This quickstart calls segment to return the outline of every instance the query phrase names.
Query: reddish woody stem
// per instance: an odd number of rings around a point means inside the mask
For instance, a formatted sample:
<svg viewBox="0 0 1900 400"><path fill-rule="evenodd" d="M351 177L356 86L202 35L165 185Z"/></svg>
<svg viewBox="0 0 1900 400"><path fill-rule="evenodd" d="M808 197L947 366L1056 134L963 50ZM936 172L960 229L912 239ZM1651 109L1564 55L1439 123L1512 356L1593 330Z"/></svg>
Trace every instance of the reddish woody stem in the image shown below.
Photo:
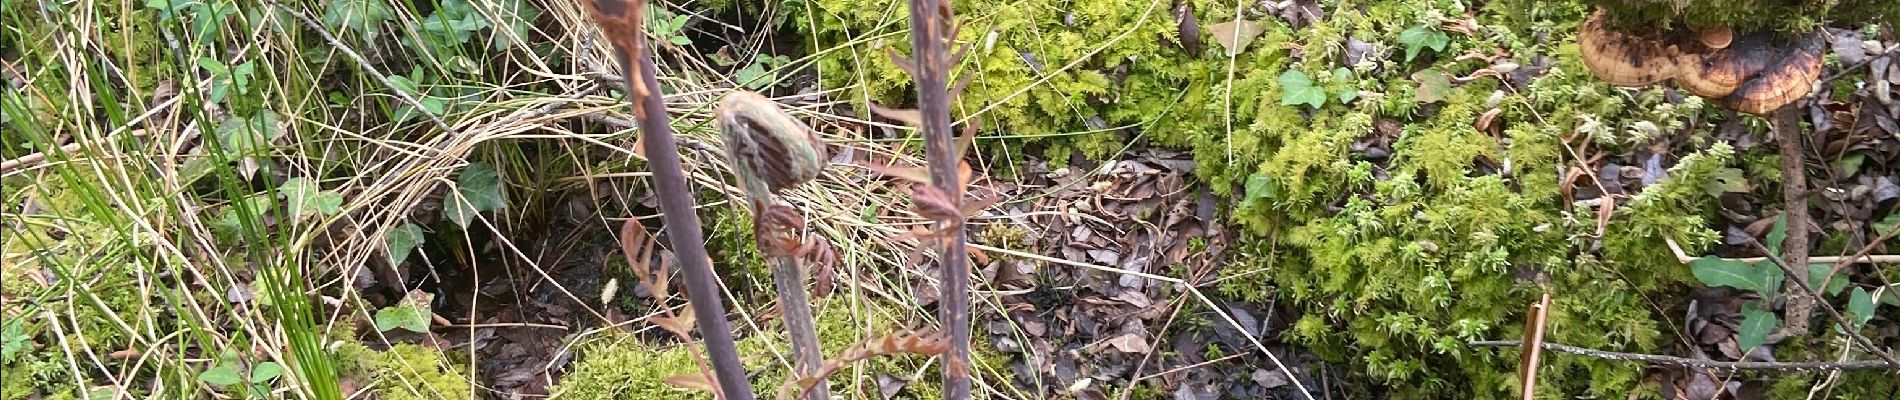
<svg viewBox="0 0 1900 400"><path fill-rule="evenodd" d="M697 325L704 340L723 399L754 400L745 369L738 358L731 330L703 241L702 226L695 212L695 201L681 165L674 132L670 125L668 115L658 90L659 86L647 43L640 29L647 3L643 0L583 0L596 22L602 27L606 37L617 49L616 57L626 72L627 91L643 137L644 149L660 204L666 231L683 272L691 306L697 316Z"/></svg>
<svg viewBox="0 0 1900 400"><path fill-rule="evenodd" d="M952 25L947 4L942 0L911 0L909 4L913 60L929 174L933 185L947 196L953 205L961 204L962 188L957 174L958 156L954 150L950 124L947 81L949 62L944 36ZM939 319L949 333L950 350L944 354L943 375L943 399L965 400L970 398L971 385L968 364L970 352L969 267L961 221L937 221L942 247L938 249L940 270Z"/></svg>

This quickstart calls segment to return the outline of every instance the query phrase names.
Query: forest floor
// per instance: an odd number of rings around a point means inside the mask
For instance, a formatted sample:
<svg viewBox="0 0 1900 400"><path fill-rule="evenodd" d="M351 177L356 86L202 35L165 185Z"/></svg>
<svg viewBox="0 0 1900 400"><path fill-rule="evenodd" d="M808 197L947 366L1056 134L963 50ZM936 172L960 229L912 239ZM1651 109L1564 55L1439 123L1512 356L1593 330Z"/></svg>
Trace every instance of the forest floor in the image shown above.
<svg viewBox="0 0 1900 400"><path fill-rule="evenodd" d="M1571 1L1518 16L1493 3L1448 5L1395 0L1345 11L1310 1L1219 3L1117 2L1128 35L1088 39L1086 55L1051 28L1044 47L962 41L982 49L965 73L985 74L955 113L973 145L963 162L973 273L976 391L982 399L1127 399L1487 397L1514 390L1518 350L1477 346L1476 341L1521 339L1530 299L1553 295L1553 341L1706 362L1812 362L1871 371L1747 372L1552 353L1545 395L1747 399L1799 393L1821 397L1892 398L1900 388L1877 355L1900 346L1900 275L1890 237L1900 230L1900 71L1893 22L1826 26L1824 78L1794 116L1803 132L1812 259L1786 274L1772 263L1787 236L1782 175L1771 123L1667 87L1613 89L1577 68L1576 30L1585 9ZM677 239L707 242L755 390L769 396L785 381L790 357L774 291L712 116L712 104L732 90L758 90L815 128L831 147L825 173L785 196L840 259L807 272L827 353L905 329L935 329L939 270L916 230L927 224L909 200L924 157L913 127L906 86L887 86L885 44L900 41L901 2L793 1L756 5L654 3L648 29L708 238L667 238L612 53L575 1L456 0L411 4L366 0L247 4L226 0L151 0L142 3L6 2L0 21L0 128L0 400L79 398L707 398L694 336L675 332L690 315L670 249ZM832 393L849 399L938 398L937 358L909 356L856 363L830 378ZM1008 17L1067 27L1086 6L1042 16L1036 4L964 12L971 25L1009 33ZM1805 275L1827 312L1797 313L1785 277ZM1115 106L1159 103L1169 111L1131 116ZM1421 22L1366 22L1385 11ZM1303 38L1331 35L1327 46L1301 46ZM1806 330L1771 335L1794 320ZM846 28L817 28L817 14ZM1862 253L1877 263L1838 262Z"/></svg>

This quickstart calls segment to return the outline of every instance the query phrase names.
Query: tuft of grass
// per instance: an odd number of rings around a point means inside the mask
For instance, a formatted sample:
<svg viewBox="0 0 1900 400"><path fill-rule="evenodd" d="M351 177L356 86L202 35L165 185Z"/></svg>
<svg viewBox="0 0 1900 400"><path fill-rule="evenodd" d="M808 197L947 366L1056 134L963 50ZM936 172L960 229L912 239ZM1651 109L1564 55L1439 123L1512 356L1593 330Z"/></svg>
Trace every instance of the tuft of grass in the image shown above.
<svg viewBox="0 0 1900 400"><path fill-rule="evenodd" d="M0 84L0 161L0 290L1 400L117 392L140 398L345 398L342 382L369 362L400 357L422 374L365 385L377 395L458 398L488 394L474 368L450 367L449 359L481 363L467 347L432 356L399 344L392 352L338 351L359 341L354 325L374 318L377 307L353 286L359 276L379 276L399 251L410 265L427 268L419 244L476 260L472 237L496 237L492 250L525 276L549 275L513 238L536 229L564 193L593 191L597 209L639 212L595 216L605 223L655 217L636 201L649 190L624 107L619 106L616 67L577 3L528 0L342 0L244 5L234 0L154 0L138 2L6 2L0 20ZM826 348L837 349L875 333L869 313L893 320L929 320L925 309L889 306L874 312L868 304L917 304L906 291L918 274L889 267L908 264L904 244L882 241L922 221L902 211L902 194L865 169L836 165L815 184L786 193L786 200L813 217L815 231L841 246L839 273L875 285L841 284L830 333L848 338ZM708 120L724 83L782 90L815 58L771 53L762 33L732 45L735 64L717 65L702 58L721 27L695 12L669 7L673 15L693 15L679 29L694 42L662 46L663 91L687 150L688 171L709 212L743 215L730 200L739 195ZM845 88L787 102L793 115L814 120L828 140L862 154L916 165L921 157L841 128L862 122L828 111L839 104L824 99ZM725 297L744 300L734 311L754 343L744 356L782 365L784 346L769 342L774 329L752 318L771 306L757 275L733 274ZM472 185L462 178L474 164L493 167L496 202L480 208L459 225L441 211ZM225 366L245 374L266 363L286 366L285 378L225 385ZM743 237L749 226L715 225L714 237ZM468 335L471 328L434 328L441 336ZM757 251L735 240L729 254ZM650 357L663 353L659 345L641 344ZM864 218L864 210L901 210ZM740 29L768 33L768 25Z"/></svg>

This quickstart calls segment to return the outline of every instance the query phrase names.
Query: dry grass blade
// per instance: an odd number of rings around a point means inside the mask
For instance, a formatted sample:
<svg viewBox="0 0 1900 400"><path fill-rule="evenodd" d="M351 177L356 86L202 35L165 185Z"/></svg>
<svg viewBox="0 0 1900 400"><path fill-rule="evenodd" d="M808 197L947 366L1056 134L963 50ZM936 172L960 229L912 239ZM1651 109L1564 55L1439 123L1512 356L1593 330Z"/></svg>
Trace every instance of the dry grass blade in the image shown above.
<svg viewBox="0 0 1900 400"><path fill-rule="evenodd" d="M1520 363L1520 383L1522 387L1522 399L1527 400L1533 399L1536 386L1539 366L1541 362L1545 331L1551 302L1549 293L1545 293L1539 302L1533 304L1528 308L1524 333L1526 346L1522 351Z"/></svg>
<svg viewBox="0 0 1900 400"><path fill-rule="evenodd" d="M777 400L795 400L797 393L809 390L828 376L854 363L880 356L906 354L932 356L941 354L949 348L950 344L945 336L939 332L925 332L901 331L861 342L845 350L836 357L827 360L815 375L789 380L780 386Z"/></svg>
<svg viewBox="0 0 1900 400"><path fill-rule="evenodd" d="M662 378L662 382L676 387L694 390L704 391L710 393L717 393L717 388L705 374L702 373L698 374L690 374L669 376Z"/></svg>

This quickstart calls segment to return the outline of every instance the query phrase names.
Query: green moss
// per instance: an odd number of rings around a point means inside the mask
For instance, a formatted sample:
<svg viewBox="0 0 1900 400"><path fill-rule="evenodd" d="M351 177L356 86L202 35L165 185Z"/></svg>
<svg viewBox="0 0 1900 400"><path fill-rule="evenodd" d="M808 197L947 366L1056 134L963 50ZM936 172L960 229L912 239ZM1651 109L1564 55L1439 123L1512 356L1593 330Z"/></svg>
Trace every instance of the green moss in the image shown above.
<svg viewBox="0 0 1900 400"><path fill-rule="evenodd" d="M377 352L355 343L347 343L337 347L332 354L342 376L354 376L365 381L374 381L376 395L390 400L414 400L471 398L472 388L465 362L451 360L449 356L438 350L411 344L398 344L383 352Z"/></svg>
<svg viewBox="0 0 1900 400"><path fill-rule="evenodd" d="M1854 25L1890 21L1900 18L1900 3L1883 0L1847 0L1822 2L1786 0L1588 0L1589 3L1609 9L1624 24L1635 26L1672 26L1683 24L1690 26L1730 26L1743 33L1762 30L1780 32L1805 32L1813 29L1822 21Z"/></svg>
<svg viewBox="0 0 1900 400"><path fill-rule="evenodd" d="M579 346L579 360L571 371L550 391L568 399L709 399L710 393L673 387L662 380L666 377L699 373L692 352L700 351L697 344L690 349L676 344L656 345L638 337L617 331ZM815 303L821 345L829 357L861 341L865 336L890 333L898 328L896 310L888 310L874 306L854 311L842 300ZM772 354L789 351L780 327L768 326L768 334L747 336L735 342L742 361L753 372L751 382L755 392L773 396L788 374L787 366ZM850 368L867 368L866 377L880 371L904 378L926 364L929 358L920 356L878 357ZM857 387L851 377L859 375L848 367L828 380L834 395L876 397L876 381L866 381ZM940 391L933 372L925 370L926 378L912 381L905 389L905 398L934 399ZM978 368L1001 371L1008 358L993 353L980 351L972 356Z"/></svg>
<svg viewBox="0 0 1900 400"><path fill-rule="evenodd" d="M77 388L74 384L64 360L53 358L54 353L42 352L33 352L19 356L11 360L0 360L0 400L22 400L40 398L72 398Z"/></svg>

